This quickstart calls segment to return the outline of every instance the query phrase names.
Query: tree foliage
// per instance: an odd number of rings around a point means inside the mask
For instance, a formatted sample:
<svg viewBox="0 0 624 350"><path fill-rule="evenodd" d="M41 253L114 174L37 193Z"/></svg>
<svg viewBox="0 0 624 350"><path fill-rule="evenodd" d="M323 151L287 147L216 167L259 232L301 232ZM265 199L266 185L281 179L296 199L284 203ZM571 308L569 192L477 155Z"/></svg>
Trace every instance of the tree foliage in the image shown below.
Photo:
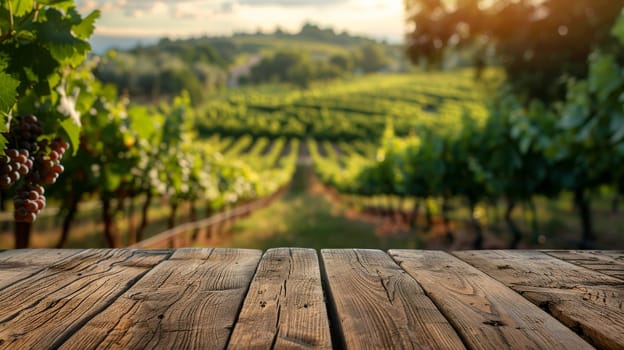
<svg viewBox="0 0 624 350"><path fill-rule="evenodd" d="M466 0L451 1L437 0L405 0L409 32L407 36L407 53L415 63L424 58L430 62L438 62L444 58L445 54L456 49L470 47L475 48L475 62L482 65L489 48L493 49L497 60L505 69L514 90L528 97L549 101L558 99L565 95L565 87L560 78L564 76L583 77L587 75L587 59L592 50L599 49L618 51L621 55L621 48L614 48L615 40L608 34L624 4L624 0L579 0L571 2L566 0L522 1L504 0L500 1Z"/></svg>
<svg viewBox="0 0 624 350"><path fill-rule="evenodd" d="M200 47L196 50L180 50L158 51L153 48L137 49L127 52L110 52L102 58L102 62L96 67L95 74L102 82L115 84L118 89L134 99L157 102L157 101L170 99L184 91L190 93L193 104L200 104L208 93L224 86L227 80L227 72L215 63L210 55L203 55Z"/></svg>

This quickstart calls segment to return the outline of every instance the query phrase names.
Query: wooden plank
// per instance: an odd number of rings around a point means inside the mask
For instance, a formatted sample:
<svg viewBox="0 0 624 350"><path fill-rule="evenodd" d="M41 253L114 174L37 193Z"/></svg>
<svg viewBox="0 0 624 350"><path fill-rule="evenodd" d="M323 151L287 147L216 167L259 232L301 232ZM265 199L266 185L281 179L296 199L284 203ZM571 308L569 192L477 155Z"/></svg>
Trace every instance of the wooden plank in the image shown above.
<svg viewBox="0 0 624 350"><path fill-rule="evenodd" d="M624 280L624 251L580 251L543 251L546 253L559 259L593 270Z"/></svg>
<svg viewBox="0 0 624 350"><path fill-rule="evenodd" d="M623 281L558 259L540 252L530 251L468 251L453 253L458 257L518 292L523 296L545 310L596 346L605 349L624 349L624 285Z"/></svg>
<svg viewBox="0 0 624 350"><path fill-rule="evenodd" d="M461 349L465 348L456 332L416 282L386 254L378 250L322 250L322 257L332 309L330 319L334 321L341 332L343 345L347 349Z"/></svg>
<svg viewBox="0 0 624 350"><path fill-rule="evenodd" d="M44 349L55 348L90 319L107 307L136 281L155 265L167 257L169 253L161 251L150 252L130 250L86 250L49 267L27 278L10 285L0 291L0 299L2 303L0 310L0 349Z"/></svg>
<svg viewBox="0 0 624 350"><path fill-rule="evenodd" d="M311 249L280 248L268 250L263 257L256 273L229 343L228 349L332 349L327 312L322 289L318 259L315 250Z"/></svg>
<svg viewBox="0 0 624 350"><path fill-rule="evenodd" d="M592 349L594 348L565 326L536 306L499 282L464 262L446 253L433 251L391 250L390 254L399 265L417 281L446 317L461 334L463 340L470 349Z"/></svg>
<svg viewBox="0 0 624 350"><path fill-rule="evenodd" d="M80 250L66 250L44 249L32 249L30 250L11 250L0 253L0 289L4 288L10 285L39 272L51 265L75 255L81 252Z"/></svg>
<svg viewBox="0 0 624 350"><path fill-rule="evenodd" d="M261 255L261 251L232 249L180 249L175 252L171 258L155 267L111 305L88 322L62 345L60 349L104 349L109 348L132 349L223 349L230 335L239 309Z"/></svg>

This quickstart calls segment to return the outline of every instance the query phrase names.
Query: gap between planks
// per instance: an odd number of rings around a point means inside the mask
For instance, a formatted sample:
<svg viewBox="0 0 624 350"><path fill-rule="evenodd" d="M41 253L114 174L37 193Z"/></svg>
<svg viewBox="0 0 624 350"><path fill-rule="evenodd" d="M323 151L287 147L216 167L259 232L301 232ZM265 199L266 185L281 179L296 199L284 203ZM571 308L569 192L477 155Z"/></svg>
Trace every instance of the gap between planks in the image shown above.
<svg viewBox="0 0 624 350"><path fill-rule="evenodd" d="M224 348L230 335L241 304L262 253L256 250L230 249L177 249L172 256L155 267L131 288L125 292L119 300L94 318L62 345L61 349L84 349L86 344L93 344L97 347L112 347L154 349L161 348L210 349Z"/></svg>
<svg viewBox="0 0 624 350"><path fill-rule="evenodd" d="M228 349L332 349L328 318L322 286L317 253L312 249L290 248L270 249L263 255L252 281L229 342Z"/></svg>
<svg viewBox="0 0 624 350"><path fill-rule="evenodd" d="M594 345L604 349L624 349L624 319L623 315L624 289L624 281L590 269L575 265L538 251L465 251L452 253L468 263L514 290L530 301L546 311Z"/></svg>
<svg viewBox="0 0 624 350"><path fill-rule="evenodd" d="M462 266L460 261L456 259L439 252L427 252L430 259L434 259L428 263L424 263L416 258L416 265L423 264L427 267L426 271L414 272L414 268L410 268L403 262L406 260L400 251L390 251L389 255L380 251L360 250L344 250L349 255L355 253L355 259L347 259L344 266L332 261L336 257L332 257L332 252L342 252L343 250L323 250L321 256L324 262L319 267L318 256L314 250L295 250L308 257L304 259L313 259L312 265L316 264L317 270L320 268L324 271L322 274L323 278L318 277L319 280L309 281L309 286L313 287L310 291L315 288L320 289L321 299L324 291L327 293L327 306L324 302L318 303L323 306L320 312L329 310L329 313L324 316L322 315L318 318L325 319L327 323L330 321L335 322L333 329L337 329L336 324L340 325L343 330L343 334L338 334L334 333L334 347L346 346L348 348L355 348L349 334L344 333L348 328L348 322L354 322L354 319L349 320L344 318L345 314L345 306L339 307L343 301L344 295L339 294L337 299L331 292L331 288L342 289L350 293L360 294L367 291L360 289L356 289L352 288L358 283L352 284L346 283L340 279L335 270L346 267L352 270L349 274L345 274L351 281L360 282L364 281L364 285L369 285L373 287L373 294L377 293L373 299L377 298L383 302L388 303L392 306L396 300L402 301L402 292L411 291L417 291L421 284L425 290L417 293L419 299L423 295L432 302L436 311L441 310L444 315L443 317L445 322L451 321L453 331L461 335L460 345L469 344L471 340L461 331L462 327L469 327L465 329L474 329L480 331L484 331L486 335L488 330L494 329L499 330L504 327L501 323L507 323L504 321L510 319L522 328L524 322L528 321L525 319L519 319L520 316L514 314L509 316L509 312L501 313L500 310L507 311L502 306L494 309L499 310L497 315L506 317L504 320L503 318L484 320L481 325L475 324L470 328L470 325L463 325L464 322L479 320L479 318L473 319L469 319L470 312L475 312L474 308L469 310L463 315L457 315L458 311L452 311L447 300L447 306L445 306L444 293L450 294L462 292L461 290L449 289L445 290L442 285L436 285L431 281L427 283L426 279L440 273L444 276L443 271L435 270L435 265L431 268L430 263L436 259L451 265L456 264L467 273L477 273L474 271L478 271L484 276L478 277L479 283L471 283L470 290L477 291L481 289L489 290L483 286L487 286L493 281L491 277L502 282L506 285L522 294L526 298L538 305L542 305L542 303L546 303L548 307L546 309L563 322L577 331L581 331L586 338L598 345L608 349L620 349L622 344L617 342L622 333L618 333L619 329L616 328L615 333L603 330L603 334L594 334L592 329L587 330L588 325L578 322L571 316L560 310L560 304L572 302L567 299L572 293L576 296L577 291L572 290L565 285L561 285L561 281L582 286L585 292L582 299L585 301L593 301L591 292L601 288L615 288L616 292L620 292L623 285L623 281L613 277L609 277L601 270L605 270L602 263L604 259L600 258L598 260L599 264L592 265L598 272L567 263L562 260L567 260L572 261L572 257L554 257L553 255L565 253L559 252L546 252L549 254L536 252L504 252L496 254L509 254L517 257L517 266L512 263L513 259L509 259L508 264L503 261L490 262L489 266L483 266L476 264L472 260L478 260L482 262L479 257L495 253L489 252L475 252L473 256L470 252L461 252L455 253L455 255L469 262L473 265L480 267L472 271L470 266ZM169 250L156 252L153 254L166 254L160 261L155 262L146 257L148 260L143 259L144 262L136 262L128 265L123 262L128 261L127 257L118 256L114 254L134 254L133 252L139 254L146 251L137 251L121 250L113 252L106 250L69 251L62 251L50 250L50 252L62 253L55 256L47 254L43 251L7 251L0 254L0 267L4 267L2 272L5 274L0 274L0 293L10 290L16 295L17 286L27 286L29 282L37 282L37 276L46 278L49 281L54 279L54 275L63 274L62 266L74 266L66 271L66 275L71 275L82 269L87 268L84 261L80 261L76 262L76 256L86 256L89 261L95 261L97 265L110 259L110 261L107 266L111 270L125 273L121 267L129 267L129 270L139 270L130 273L127 287L119 289L119 286L109 286L113 290L105 300L95 300L95 306L91 309L87 309L86 316L82 319L72 319L68 330L59 337L55 331L47 333L44 339L54 335L55 342L51 345L60 345L70 348L73 343L75 348L88 348L84 342L83 343L72 340L74 342L64 342L74 336L73 329L76 333L83 332L80 334L85 335L89 327L101 327L103 320L100 315L106 313L110 314L110 318L121 315L123 319L127 315L119 305L128 303L127 298L130 297L130 303L136 302L133 307L137 307L136 305L147 304L155 301L146 301L145 295L130 293L130 290L140 289L137 285L145 284L147 286L154 283L153 281L158 279L158 273L152 271L166 269L159 267L168 262L178 262L182 260L189 260L193 261L197 260L197 263L201 265L203 260L209 260L211 255L213 254L213 250L205 249L180 249L174 252ZM294 272L302 268L300 267L293 269L297 264L293 264L293 254L294 250L286 248L285 250L269 250L262 258L259 265L261 252L256 251L257 258L253 264L253 258L248 263L246 268L248 280L239 288L232 288L231 290L237 289L241 297L231 304L239 304L229 307L237 309L233 313L235 318L223 323L224 327L222 331L222 335L217 337L219 340L222 348L229 343L234 348L236 338L234 336L236 329L239 325L239 321L243 320L242 316L245 309L243 302L247 303L249 298L249 304L256 307L260 304L255 304L252 298L251 288L254 286L254 282L259 286L263 285L258 283L262 282L260 278L261 267L260 265L265 258L268 259L266 263L268 275L263 277L271 278L271 274L274 276L282 274L281 276L286 276L286 281L288 281ZM309 337L301 337L299 332L298 336L292 337L287 335L289 331L295 331L292 329L276 327L280 329L273 333L272 344L274 345L281 339L282 343L285 348L306 348L310 345L321 344L321 345L329 343L329 347L331 347L331 338L325 331L320 328L323 335L319 337L320 341L313 340ZM495 302L493 304L490 299L487 299L485 294L475 293L469 297L474 297L477 302L481 301L481 308L478 308L477 316L488 316L493 314L482 311L487 310L491 311L493 305L509 303L515 300L506 292L501 292L502 294L497 293ZM288 315L288 307L284 304L297 305L296 301L294 304L287 300L291 299L286 297L287 293L293 293L293 288L286 287L283 292L280 287L277 297L286 302L277 301L275 305L279 305L277 315L277 323ZM107 333L103 339L109 339L105 341L101 340L99 344L104 344L111 339L117 337L121 334L120 329L126 330L128 329L137 328L137 325L132 325L130 321L119 320L112 328L108 328ZM21 332L14 332L14 338L8 337L13 341L12 345L26 345L30 344L36 347L38 345L43 348L47 348L51 346L43 346L42 340L33 340L33 334L29 334ZM510 274L513 275L513 271L508 271L517 269L516 273L524 271L529 274L533 273L538 276L537 281L525 280L521 283L515 279L508 280ZM274 263L280 262L276 260L280 254L284 254L288 251L289 260L290 264L287 273L278 269L284 267L279 264L271 267L271 259L275 259ZM82 292L79 295L82 301L76 304L73 300L66 301L63 305L67 304L72 307L82 310L84 301L93 300L92 296L88 295L83 291L78 290L76 293ZM57 307L56 301L57 297L50 298L49 296L43 296L42 301L43 305L51 305L55 312L62 313L68 311L61 308L63 307ZM400 341L402 336L408 337L412 336L398 325L390 325L390 330L394 336L398 336ZM527 260L527 256L530 263L532 258L539 257L537 269L532 268L527 271L523 270L523 265ZM526 332L519 336L517 335L512 336L503 334L502 338L494 336L491 337L493 344L498 339L504 339L511 338L516 340L525 338L532 338L526 336ZM32 317L37 315L32 309L28 309L21 314L14 317L23 323L23 318ZM591 269L590 265L597 260L593 259L578 259L578 256L575 261L577 265L586 264ZM7 344L5 338L2 334L2 321L0 321L0 348ZM158 310L147 309L160 321L161 325L164 317L164 313L154 314ZM558 267L562 272L557 285L556 283L557 279L552 268L553 266ZM182 341L186 344L193 344L189 343L188 336L182 336L182 338L173 341ZM578 275L578 270L583 271L585 278L580 278L574 279L573 277ZM558 288L568 292L561 294L551 290L562 286L564 288ZM106 277L106 273L111 273L105 269L101 269L95 272L100 273ZM546 283L546 286L540 285L540 281L547 281L550 283L555 283L555 287ZM604 321L592 321L601 327L605 326ZM304 294L306 299L314 296L316 292ZM616 301L620 298L622 301L622 294L613 294ZM408 343L398 343L400 344L387 343L394 347L407 344ZM96 259L93 257L99 253L103 255L103 259ZM217 292L230 290L228 288L219 289L220 287L213 290ZM620 256L618 252L614 257L608 259L615 259L617 263ZM400 268L390 257L391 254L401 266ZM19 255L26 257L26 262L20 260ZM221 263L222 267L227 269L227 263ZM609 298L608 306L612 304L613 298ZM582 343L577 343L581 345L569 348L582 348ZM366 307L370 307L370 305L356 305L356 308L361 306ZM455 279L465 277L463 276L451 276ZM308 271L303 274L305 275L315 274ZM482 300L486 300L491 305L486 305ZM546 269L546 273L541 273L540 269ZM565 334L565 332L558 329L557 332L563 332L557 334ZM541 315L535 319L544 320ZM414 251L410 251L412 255L419 253ZM139 327L138 330L145 332L146 330ZM375 343L369 343L362 346L369 346ZM167 338L163 341L169 345L174 343L167 343ZM613 269L606 269L607 272L613 271ZM615 319L622 322L621 317ZM423 282L423 272L425 277L425 282ZM176 330L186 332L186 330L180 329ZM183 279L182 284L188 282ZM530 328L529 333L535 331ZM256 275L257 277L260 282L256 282ZM81 279L74 276L75 280ZM555 297L553 300L552 293L554 293ZM412 284L407 280L413 280ZM194 288L192 282L190 288ZM437 288L437 292L431 292ZM348 310L347 314L354 310ZM191 329L191 331L197 331L197 329ZM576 341L576 338L572 337L573 341ZM279 337L280 334L287 336ZM492 321L487 324L483 322ZM67 339L62 338L68 335ZM469 256L469 260L464 258ZM251 281L252 276L255 281ZM9 297L9 301L14 300ZM46 298L51 300L46 302ZM467 307L464 302L463 307ZM28 316L34 312L36 314ZM296 320L298 316L293 316ZM545 321L550 324L548 319ZM236 250L230 250L231 253ZM587 295L588 290L591 293ZM115 309L115 312L109 311ZM616 327L619 325L610 325ZM169 340L172 336L169 334ZM364 336L370 336L368 333ZM577 299L571 298L578 302ZM59 256L63 257L59 260ZM336 261L340 262L340 258ZM409 305L405 307L409 309ZM162 314L163 318L159 318ZM172 332L164 332L166 333L174 333ZM544 265L544 260L547 263ZM295 298L295 301L300 299ZM505 332L507 333L514 333L513 332ZM101 334L99 339L102 339ZM128 338L125 339L132 339L132 337ZM488 274L490 277L484 275ZM591 277L589 280L587 276ZM570 318L573 322L571 324ZM166 322L173 320L166 320ZM588 321L585 323L592 323ZM162 300L158 302L162 303ZM0 320L2 319L0 314ZM126 344L132 344L131 342ZM487 342L483 344L489 344ZM201 344L202 346L207 344ZM408 274L408 276L403 276ZM132 320L128 318L127 320Z"/></svg>
<svg viewBox="0 0 624 350"><path fill-rule="evenodd" d="M398 264L417 281L453 326L467 346L472 349L563 349L594 349L590 345L554 318L512 290L468 264L449 254L438 251L392 250L388 252Z"/></svg>
<svg viewBox="0 0 624 350"><path fill-rule="evenodd" d="M326 294L330 295L332 318L337 323L332 327L338 327L342 335L343 346L347 349L409 349L418 348L441 349L466 349L453 328L420 287L417 282L398 266L387 253L377 250L339 249L341 250L327 249L321 252L327 286Z"/></svg>
<svg viewBox="0 0 624 350"><path fill-rule="evenodd" d="M555 251L549 250L551 251L541 251L544 253L564 261L599 272L612 277L618 278L624 281L624 251L599 251L593 250Z"/></svg>
<svg viewBox="0 0 624 350"><path fill-rule="evenodd" d="M161 252L152 253L141 251L119 250L84 250L34 273L26 272L29 276L18 280L2 289L3 307L0 311L0 348L55 348L92 318L112 303L126 290L153 266L164 259L166 255ZM31 254L32 250L15 253ZM5 324L10 324L10 328L5 328Z"/></svg>

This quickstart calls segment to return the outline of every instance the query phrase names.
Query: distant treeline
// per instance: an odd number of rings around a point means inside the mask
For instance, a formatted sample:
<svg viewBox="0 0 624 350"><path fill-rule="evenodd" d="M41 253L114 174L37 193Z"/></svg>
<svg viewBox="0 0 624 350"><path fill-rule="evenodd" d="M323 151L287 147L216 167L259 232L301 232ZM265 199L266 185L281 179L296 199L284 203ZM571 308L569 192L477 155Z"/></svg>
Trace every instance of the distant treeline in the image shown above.
<svg viewBox="0 0 624 350"><path fill-rule="evenodd" d="M387 67L390 60L382 45L374 43L369 43L349 53L337 53L328 57L317 59L304 52L293 49L282 49L272 54L265 56L260 63L252 68L248 81L252 83L275 82L287 82L302 87L306 87L312 82L318 80L328 80L342 77L356 72L367 73L379 71Z"/></svg>
<svg viewBox="0 0 624 350"><path fill-rule="evenodd" d="M346 32L336 33L332 28L322 28L316 25L307 23L296 33L288 33L278 28L272 33L237 33L228 37L205 37L174 40L163 38L156 44L148 46L138 46L128 51L111 51L103 57L95 73L102 81L115 84L122 92L137 100L155 101L178 94L183 90L187 90L195 104L200 103L208 93L227 85L230 70L238 65L248 64L251 56L261 57L236 84L251 84L269 82L287 82L302 87L308 86L312 81L333 79L356 73L367 73L387 69L401 57L401 48L358 36L352 36Z"/></svg>

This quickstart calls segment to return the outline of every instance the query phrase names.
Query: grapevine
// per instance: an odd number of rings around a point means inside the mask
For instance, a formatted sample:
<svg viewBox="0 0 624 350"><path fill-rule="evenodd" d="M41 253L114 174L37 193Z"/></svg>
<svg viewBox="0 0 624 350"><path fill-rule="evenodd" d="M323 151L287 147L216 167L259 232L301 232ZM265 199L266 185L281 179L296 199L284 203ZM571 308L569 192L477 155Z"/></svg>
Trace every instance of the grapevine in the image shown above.
<svg viewBox="0 0 624 350"><path fill-rule="evenodd" d="M586 79L568 79L566 98L549 106L535 99L527 102L508 87L502 87L488 108L489 116L481 123L475 113L465 110L460 118L453 116L457 128L457 132L447 133L425 127L409 137L399 138L390 133L384 135L375 160L352 156L348 157L342 166L330 157L320 157L311 146L311 153L321 179L342 193L365 196L408 196L419 199L462 197L470 210L470 220L477 235L474 244L476 249L482 246L481 230L475 210L478 203L504 200L507 205L505 220L512 235L511 246L515 247L520 242L522 234L512 220L511 213L518 204L525 204L531 211L532 240L537 243L540 235L533 201L535 196L553 198L564 193L571 194L580 219L582 235L579 244L583 249L596 240L591 214L590 197L600 190L620 194L624 193L624 108L621 101L624 91L623 67L615 53L596 51L588 57L588 75ZM621 49L624 44L624 13L612 32L619 39Z"/></svg>
<svg viewBox="0 0 624 350"><path fill-rule="evenodd" d="M76 103L77 95L68 93L67 76L87 58L87 54L91 49L87 39L93 34L95 21L99 16L99 11L93 11L84 18L76 9L73 1L39 1L26 0L17 2L8 1L0 2L0 189L13 194L16 248L27 248L32 223L46 204L44 186L54 184L64 169L60 162L69 145L67 141L71 142L73 151L77 151L80 131L80 115L85 112Z"/></svg>

